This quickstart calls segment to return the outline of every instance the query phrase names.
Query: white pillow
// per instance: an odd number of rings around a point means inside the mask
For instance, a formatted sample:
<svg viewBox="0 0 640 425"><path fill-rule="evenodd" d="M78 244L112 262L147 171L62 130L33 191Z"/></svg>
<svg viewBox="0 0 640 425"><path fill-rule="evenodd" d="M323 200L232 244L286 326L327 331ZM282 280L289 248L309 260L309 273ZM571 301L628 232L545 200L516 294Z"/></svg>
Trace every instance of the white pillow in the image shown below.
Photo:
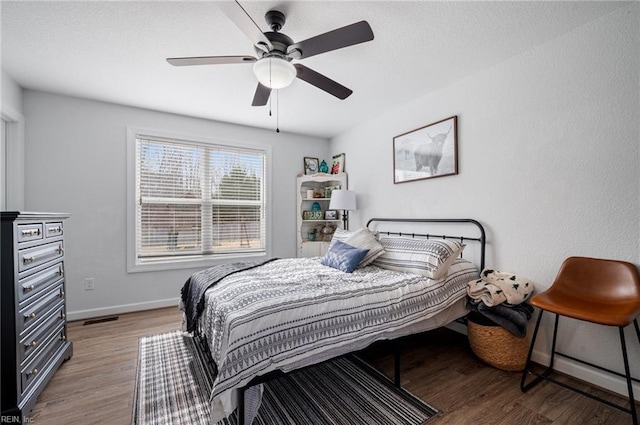
<svg viewBox="0 0 640 425"><path fill-rule="evenodd" d="M338 228L339 229L336 229L332 237L332 239L330 243L329 248L337 241L345 242L347 238L351 236L353 232L346 230Z"/></svg>
<svg viewBox="0 0 640 425"><path fill-rule="evenodd" d="M378 240L386 252L374 260L373 264L379 267L391 270L413 273L436 279L445 276L450 266L464 249L465 245L457 241L446 239L423 239L396 237L382 237Z"/></svg>
<svg viewBox="0 0 640 425"><path fill-rule="evenodd" d="M344 241L344 243L362 249L367 249L368 251L367 255L360 261L358 267L363 267L368 265L385 252L384 248L377 240L373 234L366 228L362 228L352 233Z"/></svg>

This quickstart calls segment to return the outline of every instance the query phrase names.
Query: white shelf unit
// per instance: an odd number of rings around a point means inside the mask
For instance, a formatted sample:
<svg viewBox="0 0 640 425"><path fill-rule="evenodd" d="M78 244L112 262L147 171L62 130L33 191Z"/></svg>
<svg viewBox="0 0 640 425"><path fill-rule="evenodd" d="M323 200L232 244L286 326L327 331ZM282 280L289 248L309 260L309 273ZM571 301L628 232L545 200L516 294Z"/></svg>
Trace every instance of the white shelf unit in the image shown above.
<svg viewBox="0 0 640 425"><path fill-rule="evenodd" d="M338 214L335 220L324 220L324 213L329 209L330 197L323 196L327 188L334 188L347 189L347 177L346 173L331 174L320 173L311 175L302 175L297 177L297 226L296 230L297 236L297 253L298 257L313 257L325 255L330 242L331 234L327 235L322 233L322 228L328 225L334 228L343 228L343 224L341 216L342 212L338 210ZM320 205L323 217L322 219L315 219L311 220L303 218L304 211L310 211L314 202L316 202ZM307 197L307 190L313 190L315 194L322 194L322 197L315 197L311 198ZM308 235L311 229L316 229L315 240L310 240Z"/></svg>

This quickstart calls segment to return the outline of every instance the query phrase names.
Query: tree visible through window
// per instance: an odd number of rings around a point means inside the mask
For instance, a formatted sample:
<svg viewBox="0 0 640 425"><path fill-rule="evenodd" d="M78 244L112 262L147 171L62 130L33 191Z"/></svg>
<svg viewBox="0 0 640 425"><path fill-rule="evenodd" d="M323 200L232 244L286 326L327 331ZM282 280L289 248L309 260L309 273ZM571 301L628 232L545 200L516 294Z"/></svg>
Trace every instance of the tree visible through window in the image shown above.
<svg viewBox="0 0 640 425"><path fill-rule="evenodd" d="M136 137L136 198L138 202L136 214L136 255L138 260L156 261L167 257L190 256L212 256L239 253L264 253L266 245L265 236L265 191L264 187L266 152L259 150L209 144Z"/></svg>

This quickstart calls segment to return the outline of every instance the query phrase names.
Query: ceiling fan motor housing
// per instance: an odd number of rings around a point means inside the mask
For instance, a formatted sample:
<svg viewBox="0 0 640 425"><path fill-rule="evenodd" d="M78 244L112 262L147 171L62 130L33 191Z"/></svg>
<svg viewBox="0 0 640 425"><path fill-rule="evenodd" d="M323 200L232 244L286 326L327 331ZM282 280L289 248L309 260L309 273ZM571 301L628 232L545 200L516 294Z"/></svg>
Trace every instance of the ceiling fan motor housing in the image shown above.
<svg viewBox="0 0 640 425"><path fill-rule="evenodd" d="M281 12L276 10L270 10L265 15L265 19L272 31L264 33L265 37L270 41L273 47L271 50L265 50L264 46L255 46L256 52L259 58L272 57L277 57L291 62L292 57L287 54L287 48L295 42L291 38L284 34L279 32L284 25L286 21L285 15Z"/></svg>
<svg viewBox="0 0 640 425"><path fill-rule="evenodd" d="M265 19L272 31L276 32L280 30L284 25L286 20L285 16L282 12L275 10L271 10L265 13Z"/></svg>
<svg viewBox="0 0 640 425"><path fill-rule="evenodd" d="M286 53L289 46L294 43L292 39L286 35L282 33L273 31L274 32L265 32L264 35L266 36L273 46L273 50L266 52L258 47L255 47L255 50L259 58L266 57L271 57L276 56L288 60L292 60L287 57Z"/></svg>

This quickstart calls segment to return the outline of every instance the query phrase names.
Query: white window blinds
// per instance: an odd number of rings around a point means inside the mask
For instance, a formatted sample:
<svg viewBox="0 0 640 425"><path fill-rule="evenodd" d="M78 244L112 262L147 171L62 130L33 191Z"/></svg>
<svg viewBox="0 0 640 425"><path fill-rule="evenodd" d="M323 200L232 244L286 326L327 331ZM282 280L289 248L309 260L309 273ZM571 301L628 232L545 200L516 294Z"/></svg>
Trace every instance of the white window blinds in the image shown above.
<svg viewBox="0 0 640 425"><path fill-rule="evenodd" d="M266 253L265 206L265 170L266 152L260 150L210 144L136 137L136 198L138 202L136 209L136 255L139 260L160 260L164 257L193 256L212 256L239 253Z"/></svg>

